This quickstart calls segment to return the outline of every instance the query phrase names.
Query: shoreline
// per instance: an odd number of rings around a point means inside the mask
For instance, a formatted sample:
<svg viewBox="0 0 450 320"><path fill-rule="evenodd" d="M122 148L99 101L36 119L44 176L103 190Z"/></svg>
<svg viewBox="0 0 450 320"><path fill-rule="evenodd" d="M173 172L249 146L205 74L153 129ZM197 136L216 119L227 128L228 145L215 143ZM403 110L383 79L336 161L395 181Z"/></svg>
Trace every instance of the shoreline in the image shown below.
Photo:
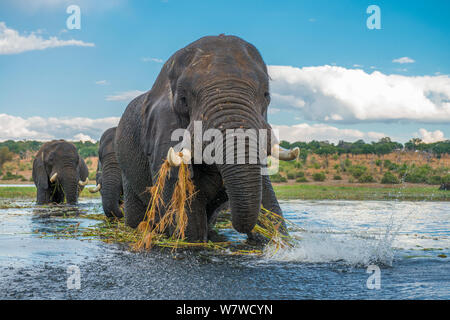
<svg viewBox="0 0 450 320"><path fill-rule="evenodd" d="M370 184L350 183L345 182L337 183L322 182L298 183L291 183L273 183L274 190L276 195L279 200L292 200L296 199L303 200L360 200L410 201L450 201L450 191L440 191L438 185L410 184L406 183L395 185L383 185L375 183ZM34 199L36 196L36 188L33 186L0 186L0 200L19 199ZM85 188L80 195L80 198L100 198L100 193L92 194Z"/></svg>

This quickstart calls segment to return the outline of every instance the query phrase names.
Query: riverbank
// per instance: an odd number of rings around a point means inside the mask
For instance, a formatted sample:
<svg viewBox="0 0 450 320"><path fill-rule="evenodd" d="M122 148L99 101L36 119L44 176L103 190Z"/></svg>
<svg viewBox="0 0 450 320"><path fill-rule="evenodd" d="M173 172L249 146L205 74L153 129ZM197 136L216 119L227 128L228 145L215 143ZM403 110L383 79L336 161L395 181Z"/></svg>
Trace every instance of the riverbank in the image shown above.
<svg viewBox="0 0 450 320"><path fill-rule="evenodd" d="M309 200L388 200L411 201L450 201L450 191L438 191L438 186L416 185L388 185L390 186L376 184L370 185L369 184L352 186L347 184L343 185L319 184L276 184L274 189L278 199L290 200L294 199Z"/></svg>
<svg viewBox="0 0 450 320"><path fill-rule="evenodd" d="M325 183L305 184L295 183L297 184L274 184L274 189L278 199L289 200L295 199L306 200L383 200L416 201L450 201L450 191L439 191L437 186L407 184L397 185L363 184L329 184ZM0 186L0 199L36 198L36 188L28 186L24 187L14 186ZM99 193L92 194L85 188L79 197L84 198L94 198L101 197Z"/></svg>
<svg viewBox="0 0 450 320"><path fill-rule="evenodd" d="M25 187L17 186L0 186L0 199L15 199L19 198L30 199L36 198L36 187L32 186L23 186ZM85 188L80 195L81 198L95 198L100 197L100 193L94 193L96 194L91 193Z"/></svg>

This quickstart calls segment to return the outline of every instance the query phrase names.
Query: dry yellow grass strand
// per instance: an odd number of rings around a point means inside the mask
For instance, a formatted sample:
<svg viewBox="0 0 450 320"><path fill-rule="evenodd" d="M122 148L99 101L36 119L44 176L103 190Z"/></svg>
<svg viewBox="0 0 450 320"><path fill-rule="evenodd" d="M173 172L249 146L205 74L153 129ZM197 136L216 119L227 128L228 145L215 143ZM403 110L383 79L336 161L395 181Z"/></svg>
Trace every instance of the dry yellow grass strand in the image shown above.
<svg viewBox="0 0 450 320"><path fill-rule="evenodd" d="M167 159L162 165L158 174L158 178L155 185L147 189L151 193L151 197L145 213L144 219L138 226L138 230L143 234L142 238L132 247L136 250L142 249L143 248L147 249L151 248L153 235L153 228L155 224L156 220L156 212L159 207L163 204L162 198L162 194L165 185L166 179L170 171L170 166Z"/></svg>
<svg viewBox="0 0 450 320"><path fill-rule="evenodd" d="M186 206L190 207L191 202L194 195L195 188L191 179L190 178L190 174L187 165L183 163L180 164L179 171L178 180L174 190L168 212L168 215L175 217L175 230L173 235L175 239L180 240L185 239L185 230L187 226L188 220L186 210Z"/></svg>

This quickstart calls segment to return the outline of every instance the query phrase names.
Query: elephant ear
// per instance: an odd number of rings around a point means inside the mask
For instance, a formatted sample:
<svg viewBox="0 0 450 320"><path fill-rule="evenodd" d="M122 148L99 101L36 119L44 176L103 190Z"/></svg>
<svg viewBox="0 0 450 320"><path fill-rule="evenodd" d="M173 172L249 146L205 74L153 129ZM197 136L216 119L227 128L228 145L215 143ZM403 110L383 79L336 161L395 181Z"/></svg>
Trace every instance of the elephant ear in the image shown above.
<svg viewBox="0 0 450 320"><path fill-rule="evenodd" d="M47 189L49 188L48 183L49 179L47 173L45 169L44 160L43 162L44 155L45 154L41 153L36 156L36 157L33 162L32 178L38 188Z"/></svg>
<svg viewBox="0 0 450 320"><path fill-rule="evenodd" d="M149 157L149 163L153 165L152 171L157 170L167 156L168 149L178 144L180 141L171 141L172 132L177 129L186 129L189 123L189 119L177 112L174 105L176 98L176 91L178 79L185 69L191 62L195 54L195 50L181 49L168 60L163 67L152 89L143 97L142 106L142 110L143 120L141 136L141 145L143 145L145 154Z"/></svg>
<svg viewBox="0 0 450 320"><path fill-rule="evenodd" d="M80 178L84 182L89 175L89 172L86 164L82 157L80 155L79 160L78 166Z"/></svg>

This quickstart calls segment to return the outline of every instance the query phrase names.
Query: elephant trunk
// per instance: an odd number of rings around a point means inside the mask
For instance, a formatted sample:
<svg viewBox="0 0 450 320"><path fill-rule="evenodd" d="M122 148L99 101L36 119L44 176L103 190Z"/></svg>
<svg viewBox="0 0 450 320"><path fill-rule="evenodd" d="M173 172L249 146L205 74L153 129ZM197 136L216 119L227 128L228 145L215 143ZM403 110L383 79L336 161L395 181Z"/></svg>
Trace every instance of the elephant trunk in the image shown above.
<svg viewBox="0 0 450 320"><path fill-rule="evenodd" d="M122 192L122 181L121 172L118 164L114 154L107 154L102 160L103 169L102 174L102 182L100 191L102 196L102 203L104 212L106 216L111 218L114 217L119 218L123 217L122 209L121 211L120 206L120 200Z"/></svg>
<svg viewBox="0 0 450 320"><path fill-rule="evenodd" d="M259 145L259 129L271 128L257 111L258 109L254 104L254 93L244 84L236 81L226 83L221 83L204 90L210 94L202 99L207 110L202 117L206 124L206 129L211 128L219 129L224 137L223 146L223 164L216 164L222 177L225 188L228 195L231 211L233 228L242 233L251 233L257 221L261 206L262 184L260 150L266 150L267 146Z"/></svg>
<svg viewBox="0 0 450 320"><path fill-rule="evenodd" d="M64 167L61 173L58 173L58 179L63 190L65 199L68 204L76 204L78 200L79 191L78 184L79 178L76 169L71 167Z"/></svg>
<svg viewBox="0 0 450 320"><path fill-rule="evenodd" d="M232 224L235 230L241 233L250 233L256 224L261 205L262 184L261 175L261 167L258 165L231 165L225 164L219 166L219 167L229 200L232 218Z"/></svg>

